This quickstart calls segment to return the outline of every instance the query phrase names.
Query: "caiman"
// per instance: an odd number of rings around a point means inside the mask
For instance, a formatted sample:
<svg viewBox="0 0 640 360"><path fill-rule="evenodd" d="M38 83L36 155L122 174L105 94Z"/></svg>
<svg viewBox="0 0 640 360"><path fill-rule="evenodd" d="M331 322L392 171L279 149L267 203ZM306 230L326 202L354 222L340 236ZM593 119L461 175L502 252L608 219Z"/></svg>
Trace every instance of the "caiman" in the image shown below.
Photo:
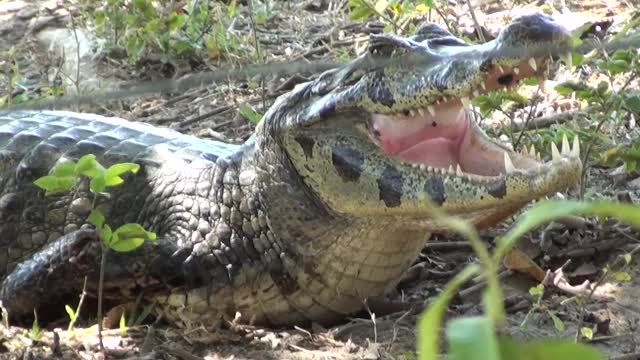
<svg viewBox="0 0 640 360"><path fill-rule="evenodd" d="M149 242L132 252L109 252L105 267L104 300L122 304L139 298L155 305L155 312L178 325L192 322L211 326L241 316L238 321L275 326L334 323L362 309L366 299L382 297L394 288L423 248L431 232L445 230L431 216L434 207L472 222L479 229L490 227L512 215L533 200L565 190L578 182L582 167L577 137L570 146L565 137L560 151L552 145L552 158L544 162L532 154L516 152L487 136L469 115L469 98L514 85L527 76L543 77L554 60L550 53L527 54L526 48L569 48L571 34L549 16L537 14L520 17L504 27L493 41L471 45L438 25L426 22L409 37L385 34L373 35L367 52L343 66L329 70L278 98L244 144L234 145L185 135L173 130L98 115L59 111L7 110L0 113L0 298L11 316L19 318L76 303L87 276L87 293L95 296L100 265L100 244L94 228L86 223L94 198L83 181L70 193L47 196L33 182L49 173L56 163L91 153L104 165L126 161L139 163L142 168L98 203L112 228L132 221L157 234L157 244ZM362 66L376 59L392 59L377 66ZM427 61L401 61L407 55Z"/></svg>

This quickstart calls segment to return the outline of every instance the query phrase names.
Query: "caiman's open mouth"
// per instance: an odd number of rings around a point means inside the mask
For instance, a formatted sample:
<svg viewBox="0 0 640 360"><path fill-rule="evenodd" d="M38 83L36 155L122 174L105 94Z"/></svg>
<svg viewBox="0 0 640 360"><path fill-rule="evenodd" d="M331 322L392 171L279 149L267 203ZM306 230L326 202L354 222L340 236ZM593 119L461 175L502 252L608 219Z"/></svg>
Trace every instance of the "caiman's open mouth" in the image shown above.
<svg viewBox="0 0 640 360"><path fill-rule="evenodd" d="M388 155L399 160L426 168L443 169L462 175L498 176L516 169L530 170L538 167L541 163L535 159L535 153L524 156L510 151L489 140L468 115L469 99L444 96L437 102L424 108L408 111L404 114L390 115L374 114L368 124L368 133L372 140ZM529 61L513 67L496 65L487 75L483 87L472 92L474 96L501 88L507 88L517 84L523 78L533 76L542 77L547 70L550 60L545 58L535 60L531 57ZM564 151L568 151L568 144Z"/></svg>

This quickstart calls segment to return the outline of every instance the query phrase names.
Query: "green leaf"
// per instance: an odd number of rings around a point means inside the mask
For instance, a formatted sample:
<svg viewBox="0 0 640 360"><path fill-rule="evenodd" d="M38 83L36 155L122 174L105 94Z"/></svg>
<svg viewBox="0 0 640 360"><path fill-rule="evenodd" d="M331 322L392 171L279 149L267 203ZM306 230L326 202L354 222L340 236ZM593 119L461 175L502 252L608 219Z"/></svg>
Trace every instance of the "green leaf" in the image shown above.
<svg viewBox="0 0 640 360"><path fill-rule="evenodd" d="M449 282L440 295L430 304L428 308L420 317L418 324L418 339L417 350L422 359L436 359L439 354L439 334L443 316L449 302L460 286L478 272L480 268L476 265L468 265L452 279Z"/></svg>
<svg viewBox="0 0 640 360"><path fill-rule="evenodd" d="M584 344L568 342L564 342L555 340L524 342L518 342L505 337L500 337L498 342L502 359L535 360L566 360L570 359L591 360L604 360L604 357L596 349Z"/></svg>
<svg viewBox="0 0 640 360"><path fill-rule="evenodd" d="M500 360L500 353L493 323L488 317L467 317L451 320L448 325L446 333L448 342L450 347L449 358L453 360L484 359L489 360Z"/></svg>
<svg viewBox="0 0 640 360"><path fill-rule="evenodd" d="M375 7L376 12L380 13L381 15L386 10L389 4L387 0L377 0L374 9Z"/></svg>
<svg viewBox="0 0 640 360"><path fill-rule="evenodd" d="M580 330L581 335L585 338L589 340L592 340L593 338L593 331L591 328L587 327L582 327Z"/></svg>
<svg viewBox="0 0 640 360"><path fill-rule="evenodd" d="M103 226L105 219L105 218L101 211L97 209L94 209L90 214L87 219L90 224L94 225L97 229L101 229Z"/></svg>
<svg viewBox="0 0 640 360"><path fill-rule="evenodd" d="M630 96L625 99L625 107L632 112L636 113L640 113L640 95L636 94L631 96Z"/></svg>
<svg viewBox="0 0 640 360"><path fill-rule="evenodd" d="M73 321L75 318L75 312L69 305L65 305L65 309L68 315L70 320Z"/></svg>
<svg viewBox="0 0 640 360"><path fill-rule="evenodd" d="M539 297L543 295L544 293L544 285L542 284L538 284L538 285L529 289L529 294L535 297Z"/></svg>
<svg viewBox="0 0 640 360"><path fill-rule="evenodd" d="M627 282L631 280L631 277L629 273L627 272L622 271L620 272L615 272L613 275L614 280L621 282Z"/></svg>
<svg viewBox="0 0 640 360"><path fill-rule="evenodd" d="M47 195L63 192L66 192L72 189L75 183L76 179L74 176L59 177L52 175L47 175L49 176L44 176L34 181L35 185L45 190Z"/></svg>
<svg viewBox="0 0 640 360"><path fill-rule="evenodd" d="M559 318L552 311L548 310L547 311L548 314L553 321L555 329L561 332L564 331L565 327L565 325L563 321Z"/></svg>
<svg viewBox="0 0 640 360"><path fill-rule="evenodd" d="M240 114L251 121L252 122L257 124L262 119L262 115L251 108L248 104L244 103L240 105L239 110Z"/></svg>
<svg viewBox="0 0 640 360"><path fill-rule="evenodd" d="M350 0L348 4L351 12L350 17L353 20L364 20L372 16L374 14L369 7L363 3L363 0Z"/></svg>
<svg viewBox="0 0 640 360"><path fill-rule="evenodd" d="M156 233L146 231L140 224L134 223L129 223L121 226L113 232L114 241L111 241L109 245L111 249L121 252L126 252L131 251L142 245L145 240L156 241Z"/></svg>
<svg viewBox="0 0 640 360"><path fill-rule="evenodd" d="M568 96L574 92L581 91L590 90L590 87L586 83L582 82L571 81L567 81L559 84L554 87L557 92L563 95Z"/></svg>
<svg viewBox="0 0 640 360"><path fill-rule="evenodd" d="M183 14L178 14L174 12L169 16L169 17L167 21L167 25L170 31L176 31L180 29L186 22L187 20L187 16Z"/></svg>
<svg viewBox="0 0 640 360"><path fill-rule="evenodd" d="M78 161L76 165L75 172L77 174L82 174L92 178L98 175L103 169L101 165L97 161L95 155L91 154L88 154L81 157Z"/></svg>
<svg viewBox="0 0 640 360"><path fill-rule="evenodd" d="M113 233L111 228L109 225L105 224L101 229L100 236L103 241L108 245L112 244L113 238Z"/></svg>
<svg viewBox="0 0 640 360"><path fill-rule="evenodd" d="M141 165L134 163L119 163L111 166L106 170L104 175L105 181L105 186L116 186L121 184L125 181L119 176L127 172L135 174L139 171Z"/></svg>
<svg viewBox="0 0 640 360"><path fill-rule="evenodd" d="M118 252L129 252L134 250L143 244L145 239L139 237L135 237L124 239L120 239L113 236L115 240L109 243L109 248Z"/></svg>
<svg viewBox="0 0 640 360"><path fill-rule="evenodd" d="M626 253L622 256L624 256L624 259L627 265L628 264L630 263L632 259L632 255L630 253Z"/></svg>
<svg viewBox="0 0 640 360"><path fill-rule="evenodd" d="M55 165L52 171L52 175L59 177L65 177L74 176L75 162L68 160L66 160Z"/></svg>
<svg viewBox="0 0 640 360"><path fill-rule="evenodd" d="M99 193L103 192L106 187L106 181L104 175L105 174L100 174L100 175L93 177L90 182L90 188L93 192L98 193Z"/></svg>
<svg viewBox="0 0 640 360"><path fill-rule="evenodd" d="M134 223L129 223L121 226L115 231L122 239L133 237L141 237L147 240L152 240L152 241L156 239L156 233L146 231L140 224Z"/></svg>
<svg viewBox="0 0 640 360"><path fill-rule="evenodd" d="M122 336L126 336L127 331L126 330L126 325L125 312L123 311L120 318L119 323L119 327Z"/></svg>
<svg viewBox="0 0 640 360"><path fill-rule="evenodd" d="M606 65L607 70L613 75L615 75L629 70L629 63L628 63L624 60L619 59L617 60L613 59L609 61L608 61Z"/></svg>

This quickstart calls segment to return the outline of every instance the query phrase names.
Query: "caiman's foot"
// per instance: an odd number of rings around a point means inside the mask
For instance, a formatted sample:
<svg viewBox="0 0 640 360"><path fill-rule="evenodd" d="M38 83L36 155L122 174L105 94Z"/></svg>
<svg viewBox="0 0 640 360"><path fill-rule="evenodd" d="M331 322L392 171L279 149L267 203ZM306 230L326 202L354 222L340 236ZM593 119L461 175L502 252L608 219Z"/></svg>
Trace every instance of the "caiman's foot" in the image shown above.
<svg viewBox="0 0 640 360"><path fill-rule="evenodd" d="M85 276L90 276L99 268L100 260L100 246L99 237L94 229L80 229L65 235L50 243L26 260L17 265L15 269L3 280L0 286L0 300L3 306L8 312L11 319L17 321L29 321L36 310L39 314L45 312L40 308L43 303L51 304L52 300L68 298L73 295L79 296L82 292ZM64 311L65 307L61 306L60 311Z"/></svg>

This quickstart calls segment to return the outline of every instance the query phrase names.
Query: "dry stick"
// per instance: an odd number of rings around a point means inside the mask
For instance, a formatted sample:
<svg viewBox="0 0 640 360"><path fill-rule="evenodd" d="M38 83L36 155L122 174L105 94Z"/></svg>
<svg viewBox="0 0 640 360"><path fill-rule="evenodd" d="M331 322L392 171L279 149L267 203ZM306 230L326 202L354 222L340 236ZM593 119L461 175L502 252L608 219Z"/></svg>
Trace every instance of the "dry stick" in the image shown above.
<svg viewBox="0 0 640 360"><path fill-rule="evenodd" d="M513 132L521 132L530 130L534 130L538 128L546 127L550 126L554 124L560 124L566 122L583 115L587 115L587 112L582 110L575 110L571 111L567 111L545 116L538 117L526 122L522 123L515 123L513 127Z"/></svg>
<svg viewBox="0 0 640 360"><path fill-rule="evenodd" d="M168 91L180 93L193 88L203 87L216 81L233 78L240 79L266 73L280 76L295 74L302 72L320 72L344 66L344 63L336 61L322 61L314 62L303 61L299 62L280 63L257 65L249 65L237 68L229 67L216 70L191 74L177 80L171 79L156 80L124 86L120 90L95 91L89 95L63 96L51 99L38 99L14 105L4 106L4 109L16 110L23 109L41 110L53 107L59 108L76 104L93 104L97 102L103 103L107 100L120 100L134 97L139 98L144 96ZM531 46L497 50L489 57L500 56L523 56L523 51L528 57L535 56L539 53L557 54L568 49L532 47ZM378 59L373 62L365 62L365 68L374 65L373 69L400 62L407 66L418 63L425 65L443 60L436 55L426 57L421 56L414 59L410 57L395 59ZM635 36L629 36L613 43L609 42L605 45L605 50L610 51L633 48L640 46L640 35ZM583 53L590 51L596 47L587 41L585 44L573 50Z"/></svg>
<svg viewBox="0 0 640 360"><path fill-rule="evenodd" d="M594 139L586 144L584 153L582 161L584 165L581 177L581 183L579 197L581 200L584 196L584 193L586 189L586 173L589 168L589 164L588 162L591 149L595 143L596 139L594 136ZM605 115L599 122L596 127L594 133L600 133L601 128L609 119L608 115L612 108L612 104L610 103L606 105L606 106L603 112ZM634 76L630 76L620 89L619 89L614 93L618 94L624 91L629 86L631 82L637 78L637 74L632 75ZM606 51L603 51L604 56L608 58Z"/></svg>
<svg viewBox="0 0 640 360"><path fill-rule="evenodd" d="M248 4L250 21L253 34L255 51L259 62L261 63L265 62L261 52L257 35L255 20L254 19L253 0L250 0L246 3ZM265 86L264 76L262 76L260 81L261 85L261 94L263 109L263 111L266 111Z"/></svg>
<svg viewBox="0 0 640 360"><path fill-rule="evenodd" d="M485 41L485 38L483 33L482 28L479 23L475 14L475 12L470 0L467 0L467 4L475 27L478 34L478 36L482 43L486 42Z"/></svg>
<svg viewBox="0 0 640 360"><path fill-rule="evenodd" d="M532 121L533 117L533 115L537 110L539 103L540 102L536 102L533 106L529 108L529 112L525 121L524 126L526 126ZM514 151L516 149L517 149L524 135L524 132L520 132L520 133L517 139L513 144ZM516 126L515 122L513 118L511 118L511 132L512 136L515 131ZM536 98L539 94L541 88L542 87L538 86L535 93L532 98Z"/></svg>
<svg viewBox="0 0 640 360"><path fill-rule="evenodd" d="M109 249L102 240L98 240L101 242L102 253L101 257L99 278L98 291L97 317L98 325L98 332L99 346L101 351L104 355L106 357L102 334L102 309L104 281L105 269L107 261L107 254Z"/></svg>

